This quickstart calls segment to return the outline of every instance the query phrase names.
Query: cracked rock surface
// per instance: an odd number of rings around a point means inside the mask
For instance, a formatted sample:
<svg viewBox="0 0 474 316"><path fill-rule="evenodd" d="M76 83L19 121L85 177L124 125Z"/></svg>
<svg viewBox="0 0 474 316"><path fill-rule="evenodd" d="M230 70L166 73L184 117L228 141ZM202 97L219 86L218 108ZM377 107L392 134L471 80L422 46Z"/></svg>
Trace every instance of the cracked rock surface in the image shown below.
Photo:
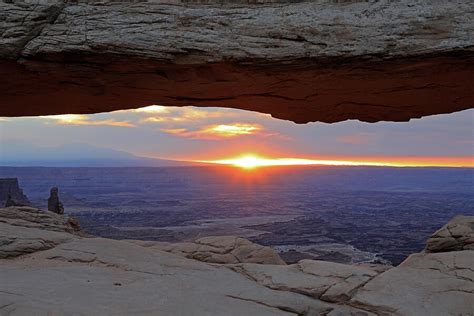
<svg viewBox="0 0 474 316"><path fill-rule="evenodd" d="M85 236L68 228L66 217L29 208L0 208L0 253L15 253L0 260L0 315L7 315L240 315L470 315L474 306L474 250L413 254L398 267L388 269L367 265L348 265L312 260L304 260L292 265L245 263L228 264L208 263L186 258L192 251L181 251L185 245L178 245L176 254L158 249L170 245L135 241L121 241ZM209 237L187 246L190 250L200 246L212 247L213 253L224 252L249 244L237 237ZM4 243L8 239L42 241L49 247L25 247L23 243ZM457 224L472 221L472 217L457 217L453 219ZM55 223L41 226L38 222Z"/></svg>
<svg viewBox="0 0 474 316"><path fill-rule="evenodd" d="M428 239L426 249L427 252L443 252L457 250L474 250L474 219L473 217L458 215L440 229L437 231Z"/></svg>
<svg viewBox="0 0 474 316"><path fill-rule="evenodd" d="M369 306L373 310L381 314L385 313L396 315L470 315L474 310L474 251L466 250L432 254L415 254L406 259L400 266L393 268L373 279L355 293L354 297L350 300L351 305L363 308Z"/></svg>
<svg viewBox="0 0 474 316"><path fill-rule="evenodd" d="M470 0L400 1L280 1L257 4L246 4L241 1L206 1L205 5L174 0L125 2L117 1L0 1L0 77L7 78L0 86L0 116L12 116L102 112L158 104L173 106L215 106L236 108L268 113L276 117L302 123L313 121L334 122L355 119L371 122L384 120L403 121L427 115L457 111L472 107L474 93L471 84L474 73L474 9Z"/></svg>
<svg viewBox="0 0 474 316"><path fill-rule="evenodd" d="M366 268L329 262L310 260L302 260L298 263L287 266L272 266L253 264L245 264L232 266L232 269L269 288L288 291L298 293L316 298L323 301L334 302L343 302L348 300L356 289L367 282L379 273Z"/></svg>
<svg viewBox="0 0 474 316"><path fill-rule="evenodd" d="M6 208L0 208L0 259L14 257L42 250L50 249L61 243L71 239L76 234L84 234L80 232L78 222L73 218L58 215L54 213L29 207L10 207Z"/></svg>
<svg viewBox="0 0 474 316"><path fill-rule="evenodd" d="M272 248L256 244L246 239L234 236L222 236L216 237L212 236L198 239L193 242L174 243L162 242L138 241L130 241L145 247L151 247L160 250L182 255L188 258L205 262L225 264L246 263L273 264L282 265L286 264Z"/></svg>

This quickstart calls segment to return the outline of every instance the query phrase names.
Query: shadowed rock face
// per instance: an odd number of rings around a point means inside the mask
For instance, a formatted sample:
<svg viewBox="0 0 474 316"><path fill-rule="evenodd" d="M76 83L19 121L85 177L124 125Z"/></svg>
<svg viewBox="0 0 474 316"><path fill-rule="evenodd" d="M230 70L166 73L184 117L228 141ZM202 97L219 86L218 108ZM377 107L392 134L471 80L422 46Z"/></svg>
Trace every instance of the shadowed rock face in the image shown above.
<svg viewBox="0 0 474 316"><path fill-rule="evenodd" d="M12 116L101 112L159 104L173 106L220 106L270 113L275 117L302 123L313 121L335 122L351 119L373 122L384 120L403 121L427 115L457 111L472 107L474 68L474 10L470 0L416 2L403 0L398 2L320 1L253 5L231 1L218 4L206 1L206 5L190 4L177 1L148 1L132 3L108 2L78 2L50 1L40 4L34 4L0 2L0 17L4 22L0 27L0 76L7 79L0 86L0 116Z"/></svg>
<svg viewBox="0 0 474 316"><path fill-rule="evenodd" d="M48 199L48 210L55 213L60 214L64 214L64 208L62 202L60 202L58 192L59 191L57 187L53 187L50 191L50 196Z"/></svg>
<svg viewBox="0 0 474 316"><path fill-rule="evenodd" d="M30 203L27 197L23 192L19 185L17 178L0 178L0 205L5 207L5 204L8 204L20 206L25 205L29 205Z"/></svg>

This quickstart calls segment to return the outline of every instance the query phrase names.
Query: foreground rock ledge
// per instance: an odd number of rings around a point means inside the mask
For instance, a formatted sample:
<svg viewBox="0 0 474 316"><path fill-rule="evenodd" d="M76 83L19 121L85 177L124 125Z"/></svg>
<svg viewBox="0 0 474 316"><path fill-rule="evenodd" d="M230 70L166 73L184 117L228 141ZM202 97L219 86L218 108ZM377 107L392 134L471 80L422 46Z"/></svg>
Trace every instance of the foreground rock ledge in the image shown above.
<svg viewBox="0 0 474 316"><path fill-rule="evenodd" d="M68 217L28 207L0 209L0 258L0 283L0 315L229 315L302 315L306 316L325 315L470 315L474 309L474 250L465 247L461 250L453 251L437 247L438 253L414 253L396 268L365 265L349 265L313 260L301 260L298 264L286 265L279 260L278 255L262 247L235 237L208 237L192 243L169 244L156 242L120 241L84 236ZM431 238L438 238L446 228L453 231L459 243L468 244L473 232L474 217L460 216L455 218ZM186 258L191 257L209 262L224 261L232 264L208 263ZM232 253L235 257L225 259L221 254ZM259 264L255 261L264 262L269 260L275 264Z"/></svg>
<svg viewBox="0 0 474 316"><path fill-rule="evenodd" d="M0 96L0 116L15 116L78 113L94 113L159 104L173 106L219 106L269 113L275 117L301 123L313 121L333 122L354 119L370 122L383 121L403 121L428 115L458 111L472 107L474 98L472 83L474 76L474 8L470 0L432 1L315 1L296 3L269 3L257 5L244 4L240 1L206 1L206 5L195 5L178 1L102 2L87 1L58 1L0 1Z"/></svg>

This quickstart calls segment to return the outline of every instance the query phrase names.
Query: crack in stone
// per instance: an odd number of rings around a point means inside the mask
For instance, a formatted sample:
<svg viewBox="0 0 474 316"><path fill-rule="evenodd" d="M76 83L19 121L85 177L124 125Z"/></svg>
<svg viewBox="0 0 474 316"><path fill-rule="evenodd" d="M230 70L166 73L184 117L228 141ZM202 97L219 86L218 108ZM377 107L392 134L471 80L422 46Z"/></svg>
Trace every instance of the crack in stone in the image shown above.
<svg viewBox="0 0 474 316"><path fill-rule="evenodd" d="M97 257L89 258L86 259L82 258L70 258L58 255L59 256L51 256L46 259L52 260L56 260L73 263L91 264L95 264L101 266L116 268L121 270L152 275L161 276L171 276L176 275L173 273L159 273L141 270L137 270L129 267L125 265L115 264L117 263L111 263L101 260ZM87 252L83 252L86 253L91 253ZM80 252L82 251L77 251Z"/></svg>
<svg viewBox="0 0 474 316"><path fill-rule="evenodd" d="M63 1L63 3L57 6L53 4L48 10L53 12L47 12L51 15L46 17L46 19L42 25L35 26L30 32L30 33L26 38L21 45L18 50L17 56L17 60L23 57L23 52L30 43L35 39L40 36L43 30L49 25L54 24L61 13L67 5L67 1ZM37 8L38 2L35 7L32 12ZM25 19L30 15L28 14Z"/></svg>
<svg viewBox="0 0 474 316"><path fill-rule="evenodd" d="M234 299L241 300L251 302L262 305L268 307L277 309L283 311L292 313L299 316L303 316L304 314L305 313L301 313L289 307L281 306L276 306L272 305L256 300L248 298L244 298L237 296L228 294L224 296Z"/></svg>
<svg viewBox="0 0 474 316"><path fill-rule="evenodd" d="M61 247L60 250L62 250L76 252L89 254L96 255L96 253L95 252L91 252L82 250L67 248Z"/></svg>
<svg viewBox="0 0 474 316"><path fill-rule="evenodd" d="M0 293L3 293L11 295L21 296L25 296L25 295L17 293L6 291L0 290Z"/></svg>
<svg viewBox="0 0 474 316"><path fill-rule="evenodd" d="M240 266L228 266L229 269L242 275L248 279L272 290L294 293L325 302L342 306L349 306L365 310L370 312L372 310L362 308L359 306L353 306L350 301L357 293L359 289L363 287L375 278L381 274L372 275L362 274L361 276L370 278L346 293L348 297L347 300L336 301L323 298L324 295L333 287L338 285L342 282L344 282L352 277L360 275L352 274L346 277L342 277L332 276L341 280L340 282L336 282L328 286L309 288L306 287L302 288L295 288L286 286L278 283L274 283L271 276L263 275L271 284L266 284L246 271L246 269ZM297 269L302 273L319 277L324 277L315 274L303 271L299 265L297 265ZM320 289L323 289L321 293L318 293Z"/></svg>
<svg viewBox="0 0 474 316"><path fill-rule="evenodd" d="M248 279L260 285L272 290L284 292L289 292L308 297L312 299L320 299L320 295L314 295L310 292L319 290L321 288L300 288L302 289L289 287L279 283L274 283L272 277L267 275L264 275L265 280L270 280L271 284L264 284L256 278L247 272L244 268L237 266L229 266L228 268L235 272L239 273Z"/></svg>
<svg viewBox="0 0 474 316"><path fill-rule="evenodd" d="M2 309L6 309L5 308L15 304L13 301L12 303L10 303L0 306L0 310Z"/></svg>

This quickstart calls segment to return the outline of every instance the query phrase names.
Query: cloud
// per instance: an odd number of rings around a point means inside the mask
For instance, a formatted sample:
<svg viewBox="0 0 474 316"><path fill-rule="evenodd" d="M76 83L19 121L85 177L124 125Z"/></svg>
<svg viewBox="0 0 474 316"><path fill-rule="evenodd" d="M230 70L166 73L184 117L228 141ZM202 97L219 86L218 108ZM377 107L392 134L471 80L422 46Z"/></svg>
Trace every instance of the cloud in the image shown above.
<svg viewBox="0 0 474 316"><path fill-rule="evenodd" d="M188 120L184 118L177 116L178 117L168 116L154 116L150 117L147 117L140 120L140 123L168 123L173 122L175 123L180 122L184 122Z"/></svg>
<svg viewBox="0 0 474 316"><path fill-rule="evenodd" d="M41 118L46 120L51 121L58 125L75 125L104 126L129 127L134 127L136 126L127 121L118 121L113 119L97 120L91 120L90 116L74 114L67 114L63 115L41 116Z"/></svg>
<svg viewBox="0 0 474 316"><path fill-rule="evenodd" d="M225 109L216 110L212 109L201 109L190 107L175 107L153 106L132 110L144 115L145 117L140 120L140 123L175 123L192 122L223 118L236 117L242 114L235 110Z"/></svg>
<svg viewBox="0 0 474 316"><path fill-rule="evenodd" d="M205 126L197 130L189 130L185 128L167 128L161 129L161 131L183 137L199 139L209 139L213 140L224 139L232 138L241 136L262 134L264 128L260 125L256 124L238 123L232 123L230 124L218 124Z"/></svg>
<svg viewBox="0 0 474 316"><path fill-rule="evenodd" d="M160 131L177 136L193 139L207 139L214 140L235 138L243 136L252 135L263 137L283 137L278 133L270 133L260 124L247 121L255 119L255 113L231 109L184 107L170 107L158 105L153 105L145 107L129 110L122 110L109 113L91 115L73 114L46 116L40 118L50 124L60 125L87 126L99 126L140 127L144 129L153 130L157 127Z"/></svg>
<svg viewBox="0 0 474 316"><path fill-rule="evenodd" d="M191 132L184 128L164 128L160 130L166 133L178 135L183 136L187 135L187 134L191 133Z"/></svg>
<svg viewBox="0 0 474 316"><path fill-rule="evenodd" d="M246 135L255 134L262 130L262 128L260 125L252 124L245 124L237 123L235 124L221 124L209 126L206 128L200 131L200 133L209 134L213 134L222 136L226 137L230 137L242 135Z"/></svg>

